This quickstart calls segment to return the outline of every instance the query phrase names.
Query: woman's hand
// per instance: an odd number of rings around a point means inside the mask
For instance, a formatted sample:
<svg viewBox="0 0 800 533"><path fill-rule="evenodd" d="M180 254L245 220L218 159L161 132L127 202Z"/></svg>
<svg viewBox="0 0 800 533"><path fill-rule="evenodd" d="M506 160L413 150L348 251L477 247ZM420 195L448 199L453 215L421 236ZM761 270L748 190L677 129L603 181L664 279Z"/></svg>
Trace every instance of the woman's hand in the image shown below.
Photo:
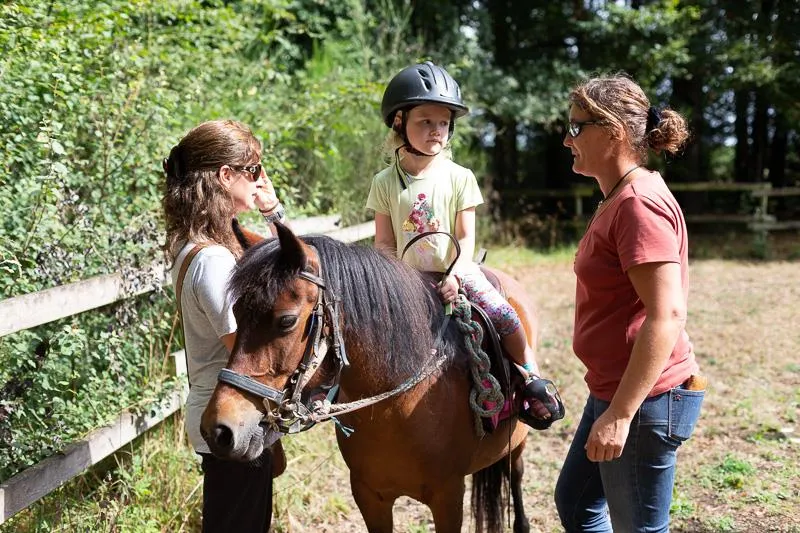
<svg viewBox="0 0 800 533"><path fill-rule="evenodd" d="M460 286L457 278L451 274L443 279L438 288L438 293L440 298L444 304L453 303L457 297L459 288Z"/></svg>
<svg viewBox="0 0 800 533"><path fill-rule="evenodd" d="M610 461L617 458L622 454L630 429L631 418L618 418L608 409L600 415L591 428L585 447L588 460L596 462Z"/></svg>
<svg viewBox="0 0 800 533"><path fill-rule="evenodd" d="M273 185L270 179L266 175L262 168L262 174L257 185L257 188L255 198L255 203L260 212L268 214L276 208L280 203L278 199Z"/></svg>

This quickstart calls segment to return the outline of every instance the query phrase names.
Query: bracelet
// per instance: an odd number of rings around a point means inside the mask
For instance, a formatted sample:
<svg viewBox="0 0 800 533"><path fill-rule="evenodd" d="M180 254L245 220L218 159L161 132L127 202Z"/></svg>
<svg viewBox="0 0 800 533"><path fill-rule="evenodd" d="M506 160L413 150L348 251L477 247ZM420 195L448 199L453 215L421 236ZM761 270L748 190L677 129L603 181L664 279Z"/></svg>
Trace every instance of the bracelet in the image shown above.
<svg viewBox="0 0 800 533"><path fill-rule="evenodd" d="M278 199L275 204L272 207L258 210L264 215L270 214L283 205L281 203Z"/></svg>
<svg viewBox="0 0 800 533"><path fill-rule="evenodd" d="M271 213L267 213L263 211L260 211L264 219L267 223L271 224L282 221L285 217L285 212L282 205L280 204L273 209Z"/></svg>

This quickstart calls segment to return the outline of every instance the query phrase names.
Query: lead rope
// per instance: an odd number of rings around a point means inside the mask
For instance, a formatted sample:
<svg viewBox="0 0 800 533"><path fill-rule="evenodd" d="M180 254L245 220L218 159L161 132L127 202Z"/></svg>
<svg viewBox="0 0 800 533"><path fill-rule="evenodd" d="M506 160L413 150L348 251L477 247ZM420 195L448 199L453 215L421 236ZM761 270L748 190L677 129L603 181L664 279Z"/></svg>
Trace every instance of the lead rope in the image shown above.
<svg viewBox="0 0 800 533"><path fill-rule="evenodd" d="M437 372L447 358L442 355L440 357L433 358L424 366L422 370L395 388L378 395L350 402L332 404L329 400L317 401L312 405L312 414L308 417L316 423L369 406L406 391L412 388L423 380Z"/></svg>
<svg viewBox="0 0 800 533"><path fill-rule="evenodd" d="M474 418L476 434L481 438L485 436L482 419L491 417L499 413L503 407L505 399L498 381L490 372L491 363L488 354L482 349L483 331L479 324L471 316L471 306L466 297L461 293L455 303L453 311L454 317L459 329L463 333L470 357L470 372L473 383L469 399ZM484 407L487 402L492 402L493 406L489 408ZM488 387L484 384L488 382Z"/></svg>

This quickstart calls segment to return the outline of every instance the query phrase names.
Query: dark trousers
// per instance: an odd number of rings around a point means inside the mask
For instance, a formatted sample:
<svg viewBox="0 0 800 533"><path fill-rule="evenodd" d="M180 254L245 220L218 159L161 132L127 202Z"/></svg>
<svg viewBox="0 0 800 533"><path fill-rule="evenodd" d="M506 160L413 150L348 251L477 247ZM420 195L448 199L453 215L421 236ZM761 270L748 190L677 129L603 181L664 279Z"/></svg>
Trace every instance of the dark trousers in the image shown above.
<svg viewBox="0 0 800 533"><path fill-rule="evenodd" d="M270 527L272 515L272 467L270 451L267 449L258 459L248 463L223 460L209 454L200 454L202 458L202 469L204 473L202 533L266 533Z"/></svg>

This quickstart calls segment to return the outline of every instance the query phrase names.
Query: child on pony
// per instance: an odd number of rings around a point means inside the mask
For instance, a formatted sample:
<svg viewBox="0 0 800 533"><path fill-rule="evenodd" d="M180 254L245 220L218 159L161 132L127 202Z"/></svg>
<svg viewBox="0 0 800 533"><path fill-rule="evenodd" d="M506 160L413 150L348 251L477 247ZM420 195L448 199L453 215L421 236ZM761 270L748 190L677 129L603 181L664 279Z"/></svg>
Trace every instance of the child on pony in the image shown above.
<svg viewBox="0 0 800 533"><path fill-rule="evenodd" d="M475 248L475 210L483 201L477 181L472 171L455 163L451 158L448 143L453 134L456 119L469 113L458 84L444 69L430 62L406 67L390 81L383 95L381 110L385 125L391 129L386 145L387 151L393 153L395 162L374 176L366 207L375 211L375 246L389 254L396 255L421 271L446 272L453 256L451 241L444 235L429 235L419 240L403 254L407 243L422 233L436 231L453 234L460 245L461 253L450 274L443 279L437 291L444 304L453 303L460 289L487 313L498 332L505 350L526 378L525 395L527 408L520 413L520 418L536 429L545 429L565 415L563 405L553 382L538 377L538 367L516 311L490 283L472 259Z"/></svg>

